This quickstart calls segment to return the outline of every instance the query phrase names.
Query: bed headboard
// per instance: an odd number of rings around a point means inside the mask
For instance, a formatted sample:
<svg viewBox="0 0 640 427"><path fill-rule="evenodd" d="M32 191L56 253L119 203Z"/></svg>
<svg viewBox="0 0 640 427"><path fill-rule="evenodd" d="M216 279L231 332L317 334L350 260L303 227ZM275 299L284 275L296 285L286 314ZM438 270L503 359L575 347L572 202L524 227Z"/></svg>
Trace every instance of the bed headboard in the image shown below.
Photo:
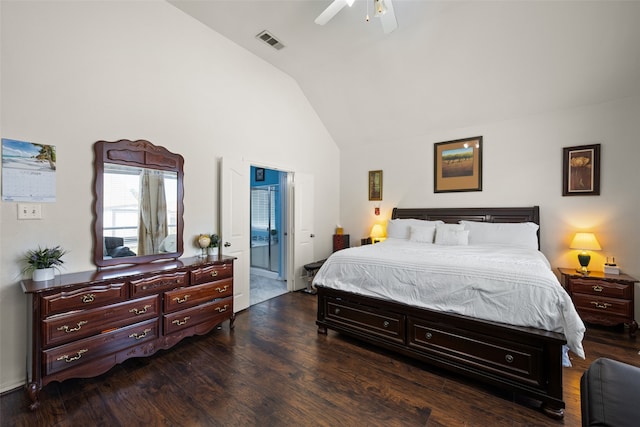
<svg viewBox="0 0 640 427"><path fill-rule="evenodd" d="M528 207L504 207L480 208L394 208L392 212L392 219L406 219L413 218L425 220L441 220L447 223L456 223L461 220L485 222L503 222L507 223L530 222L540 225L539 214L539 206L532 206ZM538 230L538 247L540 247L540 230Z"/></svg>

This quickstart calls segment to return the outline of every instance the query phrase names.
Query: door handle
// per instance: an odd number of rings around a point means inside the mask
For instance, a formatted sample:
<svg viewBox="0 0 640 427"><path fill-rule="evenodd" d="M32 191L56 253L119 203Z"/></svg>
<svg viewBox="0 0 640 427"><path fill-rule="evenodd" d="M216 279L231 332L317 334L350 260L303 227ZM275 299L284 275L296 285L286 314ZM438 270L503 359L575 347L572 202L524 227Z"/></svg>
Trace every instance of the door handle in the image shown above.
<svg viewBox="0 0 640 427"><path fill-rule="evenodd" d="M224 247L230 247L231 245L231 243L229 242L225 242L224 245Z"/></svg>
<svg viewBox="0 0 640 427"><path fill-rule="evenodd" d="M310 237L313 238L315 237L315 234L311 234Z"/></svg>

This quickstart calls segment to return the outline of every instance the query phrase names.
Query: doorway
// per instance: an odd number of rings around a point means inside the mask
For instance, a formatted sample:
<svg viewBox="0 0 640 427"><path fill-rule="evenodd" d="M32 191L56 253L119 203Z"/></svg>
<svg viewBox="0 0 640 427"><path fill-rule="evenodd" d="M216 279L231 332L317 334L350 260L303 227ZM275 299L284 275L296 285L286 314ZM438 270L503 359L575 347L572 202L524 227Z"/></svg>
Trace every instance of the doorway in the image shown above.
<svg viewBox="0 0 640 427"><path fill-rule="evenodd" d="M280 171L261 167L251 166L250 177L251 181L250 190L250 304L253 305L288 292L287 286L286 267L287 254L286 249L287 197L287 172Z"/></svg>

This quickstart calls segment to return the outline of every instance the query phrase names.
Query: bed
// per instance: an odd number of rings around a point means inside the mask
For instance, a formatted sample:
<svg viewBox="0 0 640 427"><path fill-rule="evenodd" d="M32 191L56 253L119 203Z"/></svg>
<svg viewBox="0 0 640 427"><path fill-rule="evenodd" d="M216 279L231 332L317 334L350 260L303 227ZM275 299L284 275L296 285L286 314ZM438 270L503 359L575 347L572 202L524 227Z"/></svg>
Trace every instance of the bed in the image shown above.
<svg viewBox="0 0 640 427"><path fill-rule="evenodd" d="M569 364L568 349L584 359L582 343L584 327L569 297L559 283L546 259L539 251L539 207L511 208L460 208L394 209L390 226L413 224L406 238L388 238L386 242L338 251L330 256L315 276L313 283L318 295L317 318L318 333L325 334L331 329L453 372L539 401L543 412L552 418L563 418L565 406L562 389L562 369ZM517 248L503 242L481 241L482 230L524 230L526 242ZM452 230L454 241L442 241L448 228Z"/></svg>

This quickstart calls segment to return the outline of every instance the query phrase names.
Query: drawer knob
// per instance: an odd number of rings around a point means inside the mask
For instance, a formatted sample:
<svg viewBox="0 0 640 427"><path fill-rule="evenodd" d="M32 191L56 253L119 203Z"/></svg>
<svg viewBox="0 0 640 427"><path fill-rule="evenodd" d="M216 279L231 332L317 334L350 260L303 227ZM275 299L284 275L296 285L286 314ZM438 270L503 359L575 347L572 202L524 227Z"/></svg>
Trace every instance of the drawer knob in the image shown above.
<svg viewBox="0 0 640 427"><path fill-rule="evenodd" d="M228 304L226 304L222 307L216 307L215 310L221 313L227 311L228 307Z"/></svg>
<svg viewBox="0 0 640 427"><path fill-rule="evenodd" d="M95 298L95 295L93 294L87 294L82 297L82 302L85 303L89 303L94 302Z"/></svg>
<svg viewBox="0 0 640 427"><path fill-rule="evenodd" d="M387 322L386 319L383 323L383 326L386 328L388 328L390 324L388 320Z"/></svg>
<svg viewBox="0 0 640 427"><path fill-rule="evenodd" d="M597 292L601 292L603 291L603 287L599 285L595 285L592 287L593 291Z"/></svg>
<svg viewBox="0 0 640 427"><path fill-rule="evenodd" d="M76 327L71 328L67 325L63 325L63 326L57 328L58 331L63 331L66 333L74 332L80 330L82 326L88 323L88 321L82 321L78 322Z"/></svg>
<svg viewBox="0 0 640 427"><path fill-rule="evenodd" d="M229 285L226 285L222 288L218 287L214 289L220 293L224 293L223 292L227 291L227 290L229 287Z"/></svg>
<svg viewBox="0 0 640 427"><path fill-rule="evenodd" d="M148 309L152 307L151 305L145 305L142 309L134 308L128 311L131 313L133 313L136 315L140 315L145 313L149 310Z"/></svg>
<svg viewBox="0 0 640 427"><path fill-rule="evenodd" d="M336 315L340 313L340 309L339 308L335 308L334 312Z"/></svg>
<svg viewBox="0 0 640 427"><path fill-rule="evenodd" d="M211 277L217 277L218 273L218 272L219 271L215 270L211 272Z"/></svg>
<svg viewBox="0 0 640 427"><path fill-rule="evenodd" d="M607 308L612 306L612 304L608 303L607 303L592 301L591 304L593 304L596 308L601 309L607 309Z"/></svg>
<svg viewBox="0 0 640 427"><path fill-rule="evenodd" d="M425 338L428 340L432 339L433 335L431 332L427 332L425 335Z"/></svg>
<svg viewBox="0 0 640 427"><path fill-rule="evenodd" d="M88 349L81 349L83 350L79 350L76 354L76 356L69 357L69 355L65 355L61 356L56 359L58 361L64 360L67 363L69 363L77 360L81 358L83 353L87 353Z"/></svg>
<svg viewBox="0 0 640 427"><path fill-rule="evenodd" d="M175 319L172 323L179 326L184 325L185 325L190 318L191 317L187 316L182 319L184 320Z"/></svg>
<svg viewBox="0 0 640 427"><path fill-rule="evenodd" d="M514 359L515 358L511 355L509 354L508 353L505 357L506 362L509 363L513 363Z"/></svg>
<svg viewBox="0 0 640 427"><path fill-rule="evenodd" d="M151 329L145 329L142 334L135 333L131 333L133 334L129 335L130 338L134 338L137 340L141 339L147 336L148 333L151 332Z"/></svg>
<svg viewBox="0 0 640 427"><path fill-rule="evenodd" d="M183 298L177 297L176 296L173 300L180 304L187 302L187 301L190 296L188 293L186 296L185 294Z"/></svg>

